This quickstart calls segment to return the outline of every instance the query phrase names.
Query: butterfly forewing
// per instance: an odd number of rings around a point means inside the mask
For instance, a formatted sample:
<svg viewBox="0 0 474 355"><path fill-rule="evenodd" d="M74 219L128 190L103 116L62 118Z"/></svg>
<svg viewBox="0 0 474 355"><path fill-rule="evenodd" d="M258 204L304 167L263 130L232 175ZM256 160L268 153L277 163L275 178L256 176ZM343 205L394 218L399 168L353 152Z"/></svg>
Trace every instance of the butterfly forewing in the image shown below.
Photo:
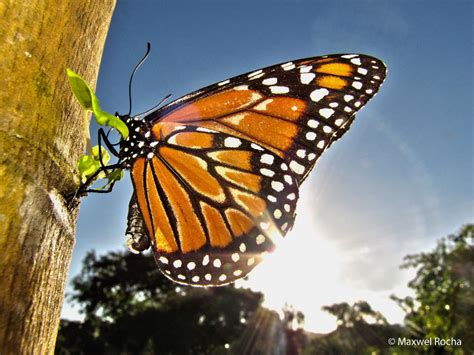
<svg viewBox="0 0 474 355"><path fill-rule="evenodd" d="M307 175L323 151L346 132L354 119L354 114L374 96L385 78L386 70L385 65L379 60L369 56L353 54L343 54L311 58L283 63L232 78L198 91L174 102L148 117L151 121L166 124L170 127L184 123L211 129L255 142L270 150L284 159L301 182Z"/></svg>
<svg viewBox="0 0 474 355"><path fill-rule="evenodd" d="M228 283L245 276L260 260L262 253L272 250L276 241L287 233L293 223L298 191L296 179L283 159L257 144L243 139L194 126L180 126L168 134L162 144L157 146L153 158L138 158L132 167L132 176L139 204L144 218L159 267L172 280L182 283L196 285L218 285Z"/></svg>

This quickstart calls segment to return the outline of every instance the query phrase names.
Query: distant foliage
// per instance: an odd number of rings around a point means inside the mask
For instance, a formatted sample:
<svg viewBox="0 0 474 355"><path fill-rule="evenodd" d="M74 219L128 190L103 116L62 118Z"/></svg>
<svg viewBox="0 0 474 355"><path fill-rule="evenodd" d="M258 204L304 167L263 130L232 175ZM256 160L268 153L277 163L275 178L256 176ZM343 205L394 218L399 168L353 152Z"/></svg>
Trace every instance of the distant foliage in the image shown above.
<svg viewBox="0 0 474 355"><path fill-rule="evenodd" d="M231 286L216 288L195 288L177 285L164 277L158 269L152 257L125 253L112 253L99 257L92 252L86 256L81 274L73 280L74 293L69 298L81 305L85 318L84 323L62 320L56 350L58 354L204 354L223 351L227 345L235 342L243 331L248 321L260 307L262 300L262 294Z"/></svg>
<svg viewBox="0 0 474 355"><path fill-rule="evenodd" d="M416 296L401 298L391 296L403 309L407 314L405 318L406 325L412 334L418 338L432 338L437 337L447 339L454 338L462 340L462 348L447 346L444 350L459 353L474 353L474 225L470 224L463 227L459 232L439 241L435 249L430 252L406 256L402 268L417 268L417 273L414 279L409 282L409 287L415 291ZM427 353L434 349L426 348Z"/></svg>
<svg viewBox="0 0 474 355"><path fill-rule="evenodd" d="M466 225L459 233L440 240L433 251L406 256L403 268L416 268L417 274L409 284L416 296L401 298L391 296L406 311L405 326L389 324L383 315L364 301L349 304L344 302L322 307L336 317L338 328L329 334L315 334L304 331L305 314L289 306L284 308L281 320L276 313L261 307L263 298L261 294L231 286L216 288L196 288L178 285L165 278L158 269L152 257L127 253L112 253L98 258L92 251L86 256L81 274L73 280L74 293L69 298L80 305L85 316L85 322L62 321L58 337L56 352L60 354L268 354L276 355L319 354L437 354L452 353L460 355L474 353L474 225ZM388 338L424 339L436 337L446 339L454 338L462 340L462 346L389 346Z"/></svg>
<svg viewBox="0 0 474 355"><path fill-rule="evenodd" d="M405 330L401 326L389 324L380 312L374 311L366 301L359 301L351 305L345 302L322 307L322 309L336 317L338 326L336 330L326 335L317 336L313 338L303 352L305 354L325 354L329 355L346 354L371 354L391 353L391 349L387 342L388 339L394 337L402 337L406 335ZM398 352L399 355L404 352Z"/></svg>

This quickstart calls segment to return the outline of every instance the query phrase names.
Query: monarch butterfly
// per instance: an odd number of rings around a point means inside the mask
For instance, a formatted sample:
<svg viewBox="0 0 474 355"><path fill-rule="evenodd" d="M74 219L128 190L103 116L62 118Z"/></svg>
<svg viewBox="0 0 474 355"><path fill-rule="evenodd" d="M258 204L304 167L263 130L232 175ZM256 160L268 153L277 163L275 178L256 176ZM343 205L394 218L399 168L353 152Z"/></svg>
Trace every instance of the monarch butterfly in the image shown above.
<svg viewBox="0 0 474 355"><path fill-rule="evenodd" d="M129 208L127 233L129 247L134 251L139 252L152 247L157 264L164 275L176 282L196 286L220 286L246 276L260 261L263 254L272 250L277 239L286 235L293 225L299 187L308 175L323 152L347 131L355 118L355 113L377 93L386 75L386 68L383 62L371 56L359 54L335 54L290 61L243 74L193 92L151 112L135 116L115 114L128 126L130 136L120 141L119 152L111 145L103 131L99 131L99 137L119 159L117 164L102 167L99 171L108 171L117 167L130 170L134 191ZM87 188L90 180L82 187L82 192L94 191Z"/></svg>

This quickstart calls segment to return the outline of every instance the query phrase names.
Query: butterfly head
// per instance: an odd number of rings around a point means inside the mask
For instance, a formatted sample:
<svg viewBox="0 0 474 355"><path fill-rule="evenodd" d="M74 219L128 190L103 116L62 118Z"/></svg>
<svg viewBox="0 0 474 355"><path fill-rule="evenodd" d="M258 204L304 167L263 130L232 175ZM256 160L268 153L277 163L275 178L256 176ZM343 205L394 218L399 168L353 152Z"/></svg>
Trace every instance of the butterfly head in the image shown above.
<svg viewBox="0 0 474 355"><path fill-rule="evenodd" d="M125 168L130 168L134 161L141 156L146 156L152 152L153 148L151 137L151 133L149 125L140 116L132 117L128 114L124 115L117 115L127 126L129 130L129 136L126 138L121 140L119 158Z"/></svg>

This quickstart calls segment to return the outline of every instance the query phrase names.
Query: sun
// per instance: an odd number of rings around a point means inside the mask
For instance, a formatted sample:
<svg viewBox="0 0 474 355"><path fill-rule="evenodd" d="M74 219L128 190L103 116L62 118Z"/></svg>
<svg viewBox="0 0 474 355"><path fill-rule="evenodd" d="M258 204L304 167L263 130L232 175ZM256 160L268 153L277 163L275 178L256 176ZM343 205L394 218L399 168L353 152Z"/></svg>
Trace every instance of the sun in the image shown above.
<svg viewBox="0 0 474 355"><path fill-rule="evenodd" d="M265 296L264 306L279 311L287 304L293 305L298 309L311 316L306 321L306 327L321 332L327 332L332 330L336 327L335 318L320 310L322 306L332 304L344 290L336 280L340 280L339 269L339 257L337 251L333 245L321 236L311 214L311 208L302 203L298 207L298 215L294 227L284 239L280 241L275 252L267 255L264 260L253 272L248 281L240 281L238 285L262 292Z"/></svg>
<svg viewBox="0 0 474 355"><path fill-rule="evenodd" d="M322 306L344 302L353 303L360 300L365 300L377 310L382 312L390 322L403 322L403 311L388 297L396 290L376 291L359 287L345 276L344 272L351 261L350 250L345 250L343 245L332 241L330 234L314 217L313 208L310 199L302 197L297 210L297 217L293 228L284 239L279 240L275 252L267 255L260 265L256 267L247 281L238 281L236 286L249 288L264 293L264 306L279 312L287 305L291 305L305 314L305 329L317 333L328 333L336 328L336 318L322 310ZM404 288L399 293L406 293L408 289Z"/></svg>

